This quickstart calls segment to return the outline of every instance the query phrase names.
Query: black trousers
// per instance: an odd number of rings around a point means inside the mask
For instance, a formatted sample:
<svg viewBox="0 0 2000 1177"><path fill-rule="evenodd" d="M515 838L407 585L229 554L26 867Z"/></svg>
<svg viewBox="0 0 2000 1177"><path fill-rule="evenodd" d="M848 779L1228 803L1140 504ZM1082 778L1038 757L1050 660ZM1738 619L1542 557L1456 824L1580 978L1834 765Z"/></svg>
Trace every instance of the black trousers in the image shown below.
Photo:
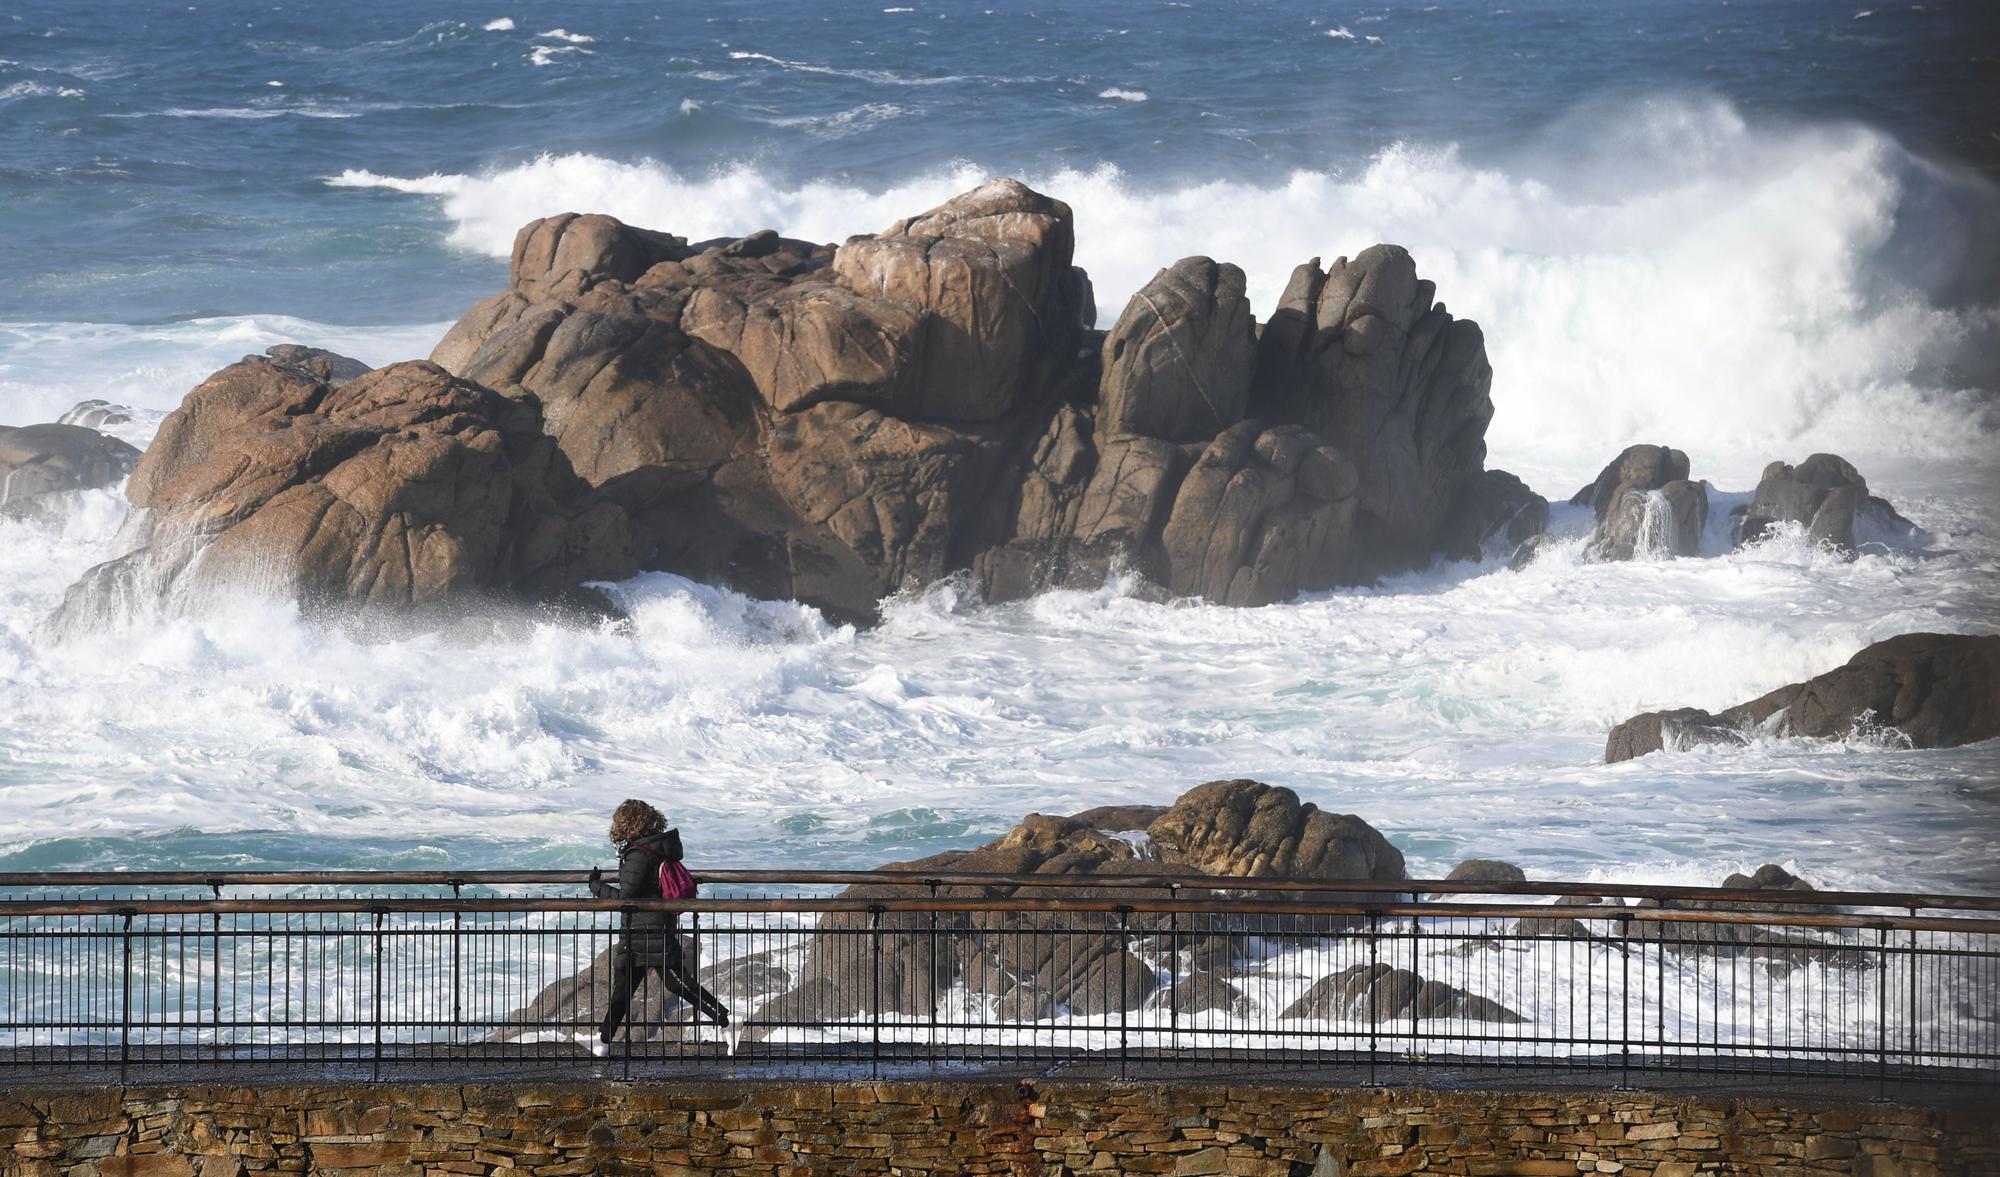
<svg viewBox="0 0 2000 1177"><path fill-rule="evenodd" d="M608 1005L600 1030L600 1040L609 1043L627 1017L632 997L643 982L648 971L658 972L665 989L693 1006L699 1014L719 1025L728 1025L729 1011L686 970L684 957L678 936L669 933L628 937L619 944L613 958L613 983Z"/></svg>

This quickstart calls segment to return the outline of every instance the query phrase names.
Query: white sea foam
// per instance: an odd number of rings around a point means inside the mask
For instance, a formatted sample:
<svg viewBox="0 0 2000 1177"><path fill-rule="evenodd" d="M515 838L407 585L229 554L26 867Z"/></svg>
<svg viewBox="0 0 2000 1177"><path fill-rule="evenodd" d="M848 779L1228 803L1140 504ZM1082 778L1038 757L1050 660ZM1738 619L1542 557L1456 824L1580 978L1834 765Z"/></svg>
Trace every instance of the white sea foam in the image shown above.
<svg viewBox="0 0 2000 1177"><path fill-rule="evenodd" d="M802 128L817 138L836 139L867 131L887 121L916 113L912 108L888 103L869 103L827 115L780 116L757 120L773 126Z"/></svg>
<svg viewBox="0 0 2000 1177"><path fill-rule="evenodd" d="M1338 26L1326 30L1326 36L1333 39L1354 40L1356 35L1344 26Z"/></svg>
<svg viewBox="0 0 2000 1177"><path fill-rule="evenodd" d="M733 51L729 54L732 60L765 62L795 72L852 78L885 85L916 86L946 85L971 80L965 75L952 75L933 77L921 77L880 70L837 68L784 59L760 52Z"/></svg>
<svg viewBox="0 0 2000 1177"><path fill-rule="evenodd" d="M5 101L36 97L81 98L89 96L84 90L72 87L51 86L36 82L22 81L0 88L0 101Z"/></svg>
<svg viewBox="0 0 2000 1177"><path fill-rule="evenodd" d="M1144 91L1132 89L1108 88L1099 93L1098 97L1128 102L1144 102L1148 100L1148 94Z"/></svg>
<svg viewBox="0 0 2000 1177"><path fill-rule="evenodd" d="M1453 145L1392 144L1352 172L1300 172L1274 187L1223 180L1162 190L1143 187L1112 168L1023 175L1024 180L1069 202L1077 216L1077 261L1091 273L1105 325L1162 263L1199 252L1243 266L1256 311L1267 315L1293 266L1311 256L1351 255L1377 240L1407 245L1452 311L1481 323L1494 369L1495 420L1488 436L1493 459L1579 480L1624 444L1647 437L1691 450L1699 476L1747 483L1770 457L1830 448L1853 456L1974 455L1991 447L1992 386L2000 382L2000 313L1989 275L2000 201L1991 185L1916 161L1883 135L1857 126L1755 128L1722 103L1652 102L1586 126L1563 126L1507 167L1469 162ZM828 241L879 228L988 178L967 164L870 190L837 180L780 183L752 165L690 175L656 162L550 155L482 176L373 179L379 186L423 185L442 198L454 245L503 258L525 220L580 207L703 239L773 226L791 235Z"/></svg>
<svg viewBox="0 0 2000 1177"><path fill-rule="evenodd" d="M532 65L542 67L553 65L559 61L567 59L569 55L586 56L592 55L594 51L572 44L555 46L536 46L529 55L529 60Z"/></svg>
<svg viewBox="0 0 2000 1177"><path fill-rule="evenodd" d="M500 32L513 31L516 26L512 18L503 17L492 20L482 26L483 31Z"/></svg>
<svg viewBox="0 0 2000 1177"><path fill-rule="evenodd" d="M1399 840L1417 873L1442 872L1463 855L1503 856L1539 875L1718 879L1729 870L1788 859L1831 885L1993 885L1991 799L2000 782L1990 748L1914 754L1864 740L1837 747L1785 739L1600 765L1605 726L1637 710L1664 705L1722 706L1836 666L1866 641L1910 630L1961 628L2000 614L2000 554L1989 532L1946 536L1942 554L1875 554L1847 563L1791 538L1718 558L1593 566L1562 548L1522 572L1462 566L1259 611L1145 603L1119 583L998 608L977 608L953 585L893 602L880 630L856 634L793 604L761 602L657 573L614 587L634 618L629 631L533 624L490 638L363 640L305 624L288 605L218 600L206 612L51 647L31 627L85 565L110 553L122 512L100 491L56 524L0 523L0 710L17 768L6 770L11 830L0 851L34 839L172 830L199 811L202 828L340 837L360 826L440 843L468 837L568 842L587 855L608 808L627 795L666 796L711 859L745 861L771 854L855 864L1002 830L1024 812L1167 800L1197 781L1244 774L1295 787L1322 806L1360 814ZM1882 490L1919 505L1918 488L1889 481Z"/></svg>
<svg viewBox="0 0 2000 1177"><path fill-rule="evenodd" d="M324 182L330 187L353 188L380 188L404 193L441 196L454 194L462 190L467 182L467 177L434 173L424 177L404 178L384 176L362 169L348 169L337 176L329 178Z"/></svg>
<svg viewBox="0 0 2000 1177"><path fill-rule="evenodd" d="M552 30L537 34L538 38L557 40L573 44L587 44L596 42L595 36L579 34L573 34L562 28L557 28Z"/></svg>

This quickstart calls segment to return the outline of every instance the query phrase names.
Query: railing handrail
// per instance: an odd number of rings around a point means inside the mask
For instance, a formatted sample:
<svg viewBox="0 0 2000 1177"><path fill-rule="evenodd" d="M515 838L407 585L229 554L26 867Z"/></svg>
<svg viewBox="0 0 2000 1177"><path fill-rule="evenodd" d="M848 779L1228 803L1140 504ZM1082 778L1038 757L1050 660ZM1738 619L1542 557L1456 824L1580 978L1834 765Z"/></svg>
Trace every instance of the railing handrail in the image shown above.
<svg viewBox="0 0 2000 1177"><path fill-rule="evenodd" d="M1489 895L1687 900L1793 906L2000 911L2000 896L1905 892L1783 891L1712 887L1548 881L1469 882L1434 879L1374 880L1324 880L1221 875L1131 874L1070 875L890 870L718 870L695 871L698 883L746 885L874 885L928 887L994 886L998 887L1255 891L1337 894ZM370 871L366 870L0 872L0 889L187 886L224 887L582 885L589 879L587 870Z"/></svg>
<svg viewBox="0 0 2000 1177"><path fill-rule="evenodd" d="M811 914L874 913L992 914L997 913L1243 915L1295 916L1567 919L1648 923L2000 933L2000 919L1674 908L1424 903L1341 904L1288 901L1126 897L1078 899L1037 896L1028 898L772 897L675 901L545 897L513 898L421 898L0 900L0 917L240 914L408 914L661 911L680 913L770 912Z"/></svg>

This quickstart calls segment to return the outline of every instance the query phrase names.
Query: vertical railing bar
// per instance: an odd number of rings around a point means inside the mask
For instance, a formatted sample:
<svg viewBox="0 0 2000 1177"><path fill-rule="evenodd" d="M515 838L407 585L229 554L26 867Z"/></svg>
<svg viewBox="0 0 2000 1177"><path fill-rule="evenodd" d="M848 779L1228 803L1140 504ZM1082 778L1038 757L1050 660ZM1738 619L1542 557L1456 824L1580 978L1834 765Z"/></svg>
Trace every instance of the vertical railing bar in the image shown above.
<svg viewBox="0 0 2000 1177"><path fill-rule="evenodd" d="M1120 942L1117 1001L1119 1016L1120 1070L1121 1078L1129 1077L1129 1003L1130 984L1128 974L1128 965L1131 958L1131 946L1129 921L1130 907L1121 906L1118 911Z"/></svg>
<svg viewBox="0 0 2000 1177"><path fill-rule="evenodd" d="M1377 941L1380 917L1379 911L1370 909L1369 917L1368 954L1368 993L1364 1016L1368 1024L1368 1086L1378 1086L1378 1045L1376 1012L1378 951Z"/></svg>
<svg viewBox="0 0 2000 1177"><path fill-rule="evenodd" d="M879 1078L882 1049L882 992L881 983L882 931L881 926L884 909L879 904L870 907L871 983L872 998L870 1013L871 1039L871 1077Z"/></svg>
<svg viewBox="0 0 2000 1177"><path fill-rule="evenodd" d="M130 1055L132 936L133 912L123 912L121 938L123 959L121 989L121 1024L120 1075L121 1083L128 1078Z"/></svg>

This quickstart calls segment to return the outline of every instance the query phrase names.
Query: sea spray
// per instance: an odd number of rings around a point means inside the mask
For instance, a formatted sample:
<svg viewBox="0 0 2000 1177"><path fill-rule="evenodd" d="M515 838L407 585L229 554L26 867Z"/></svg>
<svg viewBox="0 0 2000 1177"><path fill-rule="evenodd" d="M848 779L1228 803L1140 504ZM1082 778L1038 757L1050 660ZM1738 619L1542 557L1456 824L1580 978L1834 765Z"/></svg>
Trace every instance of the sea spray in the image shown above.
<svg viewBox="0 0 2000 1177"><path fill-rule="evenodd" d="M1027 174L1023 180L1068 202L1077 216L1077 262L1092 274L1103 327L1158 267L1195 252L1242 265L1256 311L1268 314L1293 267L1312 256L1350 255L1379 240L1408 246L1453 312L1481 323L1495 371L1489 449L1496 461L1586 464L1641 436L1700 449L1705 474L1748 482L1773 453L1825 448L1862 460L1871 455L1969 456L1986 448L1995 425L1993 391L1964 383L2000 345L2000 294L1927 257L1982 257L1981 235L2000 223L2000 194L1990 184L1921 163L1881 134L1858 126L1757 127L1726 104L1652 101L1592 125L1555 160L1529 152L1513 165L1471 162L1455 144L1392 143L1354 172L1297 171L1279 185L1223 180L1170 188L1141 182L1110 166ZM749 164L692 176L660 162L551 154L485 174L401 178L348 170L327 182L440 196L454 245L504 258L520 225L534 217L582 207L699 239L774 227L790 236L829 241L880 228L985 180L985 170L966 164L875 188L839 181L784 182ZM1941 212L1915 227L1904 207Z"/></svg>

